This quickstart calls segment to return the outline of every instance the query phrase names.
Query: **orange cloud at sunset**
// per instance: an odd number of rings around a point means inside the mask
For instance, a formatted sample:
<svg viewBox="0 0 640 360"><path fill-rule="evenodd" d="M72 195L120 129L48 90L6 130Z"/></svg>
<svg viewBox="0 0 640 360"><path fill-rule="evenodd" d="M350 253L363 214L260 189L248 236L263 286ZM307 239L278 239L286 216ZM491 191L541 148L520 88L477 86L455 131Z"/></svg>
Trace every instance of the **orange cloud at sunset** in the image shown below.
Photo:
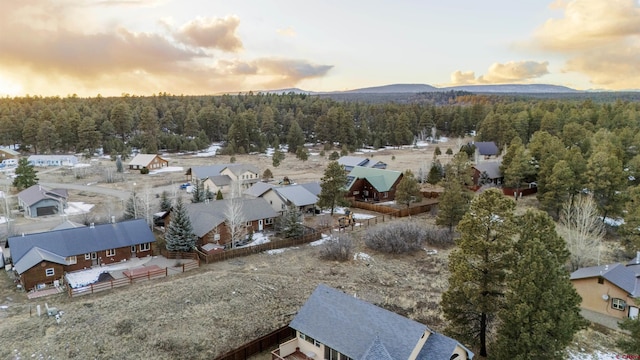
<svg viewBox="0 0 640 360"><path fill-rule="evenodd" d="M513 61L503 64L499 63L495 63L489 68L487 73L476 78L475 72L467 72L457 71L451 74L451 85L491 84L520 83L536 78L548 74L548 62L522 61Z"/></svg>

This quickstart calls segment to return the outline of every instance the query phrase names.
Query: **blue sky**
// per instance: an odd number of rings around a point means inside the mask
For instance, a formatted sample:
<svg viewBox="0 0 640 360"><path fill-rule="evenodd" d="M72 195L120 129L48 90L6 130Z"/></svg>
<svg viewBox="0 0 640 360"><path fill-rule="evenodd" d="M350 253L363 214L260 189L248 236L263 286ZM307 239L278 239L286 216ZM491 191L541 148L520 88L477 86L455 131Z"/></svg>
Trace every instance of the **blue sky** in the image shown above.
<svg viewBox="0 0 640 360"><path fill-rule="evenodd" d="M637 0L546 0L354 1L248 0L244 1L160 0L25 0L2 2L0 8L0 95L45 95L116 96L124 93L146 95L162 92L177 94L203 94L296 87L317 91L342 90L396 83L423 83L437 86L508 83L549 83L581 89L639 89L640 84L640 11Z"/></svg>

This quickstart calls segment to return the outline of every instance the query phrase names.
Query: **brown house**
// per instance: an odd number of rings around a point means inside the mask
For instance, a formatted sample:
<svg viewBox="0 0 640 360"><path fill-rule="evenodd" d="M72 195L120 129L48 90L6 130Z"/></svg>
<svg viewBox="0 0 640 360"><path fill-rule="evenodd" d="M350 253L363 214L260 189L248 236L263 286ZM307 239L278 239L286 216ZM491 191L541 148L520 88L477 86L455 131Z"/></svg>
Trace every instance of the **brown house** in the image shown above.
<svg viewBox="0 0 640 360"><path fill-rule="evenodd" d="M197 245L201 246L210 243L226 246L230 246L231 236L227 221L227 214L232 200L226 199L185 205L194 230L194 234L198 237ZM243 229L249 233L260 232L271 228L272 230L275 220L279 215L263 198L249 199L240 198L235 200L239 201L239 213L243 223ZM165 226L168 226L171 220L171 214L165 218Z"/></svg>
<svg viewBox="0 0 640 360"><path fill-rule="evenodd" d="M403 176L401 172L383 169L371 168L356 166L347 174L347 192L346 197L351 197L363 201L394 201L396 189Z"/></svg>
<svg viewBox="0 0 640 360"><path fill-rule="evenodd" d="M579 269L572 273L570 279L582 299L581 308L589 310L620 319L624 319L628 317L634 318L638 316L639 308L636 301L640 295L640 252L635 260L626 265L619 263L583 268Z"/></svg>
<svg viewBox="0 0 640 360"><path fill-rule="evenodd" d="M164 167L168 167L168 160L163 159L159 155L151 154L137 154L131 161L128 165L130 170L140 170L146 168L150 170L154 170L159 169Z"/></svg>
<svg viewBox="0 0 640 360"><path fill-rule="evenodd" d="M7 159L17 159L20 157L20 153L14 150L7 148L0 148L0 161Z"/></svg>
<svg viewBox="0 0 640 360"><path fill-rule="evenodd" d="M155 237L143 219L138 219L118 223L95 225L11 237L8 239L14 269L18 274L23 287L28 290L45 286L63 278L65 272L80 270L100 265L120 262L136 257L152 256Z"/></svg>

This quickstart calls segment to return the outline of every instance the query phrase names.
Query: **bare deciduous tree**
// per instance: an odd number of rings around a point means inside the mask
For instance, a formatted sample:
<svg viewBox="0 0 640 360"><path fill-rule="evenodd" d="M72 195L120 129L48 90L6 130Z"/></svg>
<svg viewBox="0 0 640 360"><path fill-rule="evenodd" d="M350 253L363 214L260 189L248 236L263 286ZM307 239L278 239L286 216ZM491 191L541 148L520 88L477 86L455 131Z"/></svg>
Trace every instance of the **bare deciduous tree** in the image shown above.
<svg viewBox="0 0 640 360"><path fill-rule="evenodd" d="M243 211L242 196L242 187L240 181L233 181L230 185L230 194L227 203L227 207L225 211L226 224L230 234L231 240L231 247L234 248L239 241L243 240L247 232L245 215Z"/></svg>
<svg viewBox="0 0 640 360"><path fill-rule="evenodd" d="M564 203L561 211L560 220L558 226L558 232L566 241L567 247L571 254L570 259L571 272L579 268L590 265L599 263L600 245L605 233L604 225L599 213L597 204L591 195L580 195L574 197L573 201L569 200Z"/></svg>

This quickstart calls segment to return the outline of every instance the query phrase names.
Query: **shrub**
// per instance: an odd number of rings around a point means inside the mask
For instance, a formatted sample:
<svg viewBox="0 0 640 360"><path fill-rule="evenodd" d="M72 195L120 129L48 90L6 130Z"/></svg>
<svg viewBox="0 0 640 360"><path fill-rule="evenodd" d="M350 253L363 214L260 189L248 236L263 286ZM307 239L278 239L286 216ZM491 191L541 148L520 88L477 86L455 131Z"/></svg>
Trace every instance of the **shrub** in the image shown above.
<svg viewBox="0 0 640 360"><path fill-rule="evenodd" d="M424 226L411 222L397 222L370 229L364 234L364 241L366 246L375 250L388 253L408 253L422 248L424 243L434 246L439 246L443 247L448 246L453 243L446 229Z"/></svg>
<svg viewBox="0 0 640 360"><path fill-rule="evenodd" d="M149 169L147 167L143 167L140 171L140 174L149 174Z"/></svg>
<svg viewBox="0 0 640 360"><path fill-rule="evenodd" d="M354 249L353 238L348 234L341 234L337 235L333 235L328 239L325 242L322 246L321 251L321 256L323 259L330 260L345 261L349 260Z"/></svg>
<svg viewBox="0 0 640 360"><path fill-rule="evenodd" d="M329 159L330 160L338 160L340 158L340 154L338 152L334 151L330 154Z"/></svg>

